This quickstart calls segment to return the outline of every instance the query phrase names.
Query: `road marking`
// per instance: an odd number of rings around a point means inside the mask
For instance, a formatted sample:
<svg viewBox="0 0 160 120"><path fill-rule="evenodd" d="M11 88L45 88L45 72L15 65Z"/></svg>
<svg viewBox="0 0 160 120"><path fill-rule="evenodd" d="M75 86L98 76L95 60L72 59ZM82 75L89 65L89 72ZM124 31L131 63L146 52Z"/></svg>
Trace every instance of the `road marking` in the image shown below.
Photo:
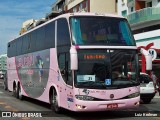
<svg viewBox="0 0 160 120"><path fill-rule="evenodd" d="M160 96L156 96L153 98L160 98Z"/></svg>
<svg viewBox="0 0 160 120"><path fill-rule="evenodd" d="M22 118L22 120L29 120L31 119L27 117L23 117L25 118Z"/></svg>
<svg viewBox="0 0 160 120"><path fill-rule="evenodd" d="M5 106L6 109L11 108L13 107L10 106Z"/></svg>
<svg viewBox="0 0 160 120"><path fill-rule="evenodd" d="M4 105L5 103L4 102L0 102L0 105Z"/></svg>

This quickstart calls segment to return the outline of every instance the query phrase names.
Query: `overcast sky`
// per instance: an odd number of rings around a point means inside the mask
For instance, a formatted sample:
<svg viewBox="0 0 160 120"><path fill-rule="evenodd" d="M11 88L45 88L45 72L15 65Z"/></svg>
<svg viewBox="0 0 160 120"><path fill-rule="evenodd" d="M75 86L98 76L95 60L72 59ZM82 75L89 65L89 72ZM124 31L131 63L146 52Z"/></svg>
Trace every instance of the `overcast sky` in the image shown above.
<svg viewBox="0 0 160 120"><path fill-rule="evenodd" d="M10 41L15 38L18 37L19 33L20 30L23 22L29 19L33 19L37 20L38 19L43 18L47 15L45 14L51 12L51 5L57 0L0 0L0 55L6 53L7 53L7 45L8 41Z"/></svg>

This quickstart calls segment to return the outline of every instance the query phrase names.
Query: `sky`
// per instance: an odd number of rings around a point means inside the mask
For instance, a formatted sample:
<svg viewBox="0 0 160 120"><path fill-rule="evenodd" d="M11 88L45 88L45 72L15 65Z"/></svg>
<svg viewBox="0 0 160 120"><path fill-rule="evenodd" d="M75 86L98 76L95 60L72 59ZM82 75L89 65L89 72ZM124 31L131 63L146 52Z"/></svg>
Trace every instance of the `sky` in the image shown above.
<svg viewBox="0 0 160 120"><path fill-rule="evenodd" d="M27 20L32 19L33 19L37 20L45 17L47 13L51 12L51 8L52 4L57 0L0 0L0 55L3 54L7 53L7 43L15 38L19 36L19 32L22 26L22 23Z"/></svg>

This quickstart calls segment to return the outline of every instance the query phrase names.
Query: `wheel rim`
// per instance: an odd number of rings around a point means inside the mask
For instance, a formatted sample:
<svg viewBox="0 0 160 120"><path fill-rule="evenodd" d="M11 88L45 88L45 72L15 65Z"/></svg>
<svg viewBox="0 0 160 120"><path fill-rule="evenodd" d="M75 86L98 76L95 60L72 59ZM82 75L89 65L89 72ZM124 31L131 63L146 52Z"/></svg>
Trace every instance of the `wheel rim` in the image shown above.
<svg viewBox="0 0 160 120"><path fill-rule="evenodd" d="M53 106L55 111L59 111L58 101L58 97L56 93L54 92L56 91L53 91L52 102Z"/></svg>
<svg viewBox="0 0 160 120"><path fill-rule="evenodd" d="M16 85L13 90L13 93L15 97L16 95L16 88L17 90Z"/></svg>
<svg viewBox="0 0 160 120"><path fill-rule="evenodd" d="M20 86L19 88L19 98L21 98L22 97L21 88Z"/></svg>

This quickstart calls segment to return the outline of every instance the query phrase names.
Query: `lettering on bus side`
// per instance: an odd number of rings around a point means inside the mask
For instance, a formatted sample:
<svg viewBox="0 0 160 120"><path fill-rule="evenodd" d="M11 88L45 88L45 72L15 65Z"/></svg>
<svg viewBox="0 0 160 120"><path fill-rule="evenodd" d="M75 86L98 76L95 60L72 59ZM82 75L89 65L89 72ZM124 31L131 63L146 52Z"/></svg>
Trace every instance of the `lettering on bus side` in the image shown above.
<svg viewBox="0 0 160 120"><path fill-rule="evenodd" d="M48 81L50 64L50 50L48 49L46 50L40 51L23 55L17 56L16 59L16 65L19 78L25 91L28 95L29 96L33 98L36 98L43 94L44 91L46 87Z"/></svg>

